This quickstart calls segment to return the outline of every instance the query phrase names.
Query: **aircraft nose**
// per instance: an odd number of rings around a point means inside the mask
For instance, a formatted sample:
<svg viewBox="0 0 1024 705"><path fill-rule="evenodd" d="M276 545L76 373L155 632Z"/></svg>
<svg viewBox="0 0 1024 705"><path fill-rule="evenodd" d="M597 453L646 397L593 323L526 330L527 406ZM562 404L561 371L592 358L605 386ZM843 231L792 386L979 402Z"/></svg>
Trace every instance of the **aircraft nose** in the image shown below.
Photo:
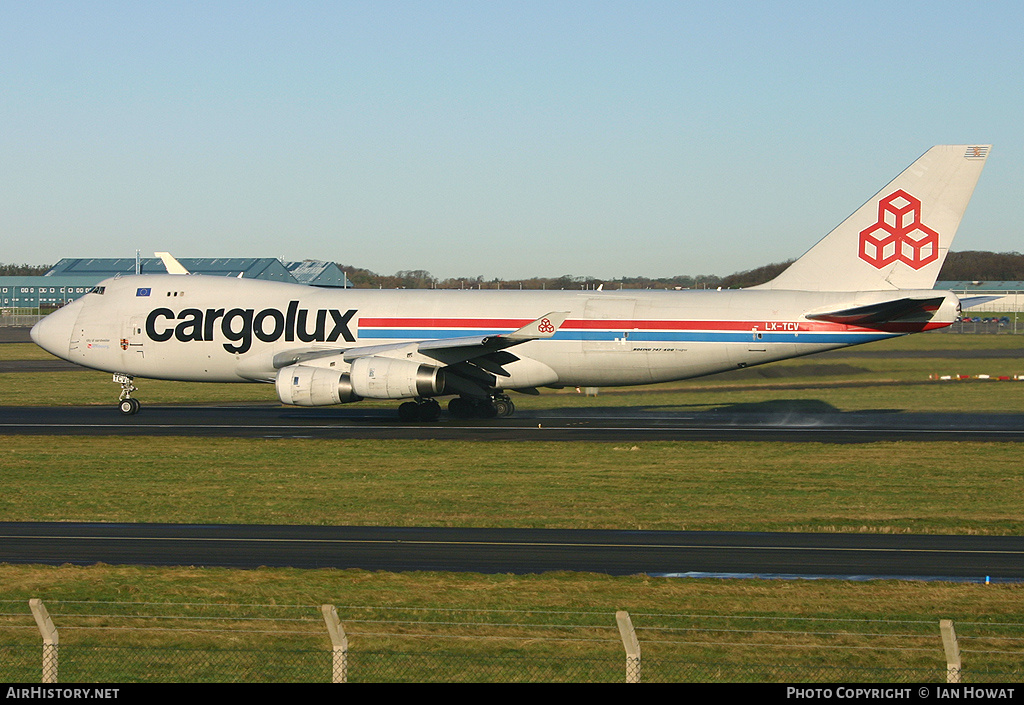
<svg viewBox="0 0 1024 705"><path fill-rule="evenodd" d="M30 331L30 335L33 341L39 346L52 354L68 360L70 340L76 321L79 306L72 304L55 311L36 323Z"/></svg>

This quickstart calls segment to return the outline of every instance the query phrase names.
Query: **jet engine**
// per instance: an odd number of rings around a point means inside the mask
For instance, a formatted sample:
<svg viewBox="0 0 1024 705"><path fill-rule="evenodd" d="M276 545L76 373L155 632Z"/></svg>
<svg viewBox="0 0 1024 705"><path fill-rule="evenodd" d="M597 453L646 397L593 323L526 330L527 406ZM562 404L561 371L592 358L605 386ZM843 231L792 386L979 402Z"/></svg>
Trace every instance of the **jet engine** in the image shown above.
<svg viewBox="0 0 1024 705"><path fill-rule="evenodd" d="M299 364L285 367L279 370L276 379L276 389L279 398L283 403L302 406L315 406L332 405L358 401L362 398L353 391L349 374L332 368L317 367Z"/></svg>
<svg viewBox="0 0 1024 705"><path fill-rule="evenodd" d="M414 361L401 359L373 356L359 357L353 361L349 373L353 390L361 397L381 399L396 399L422 397L431 397L445 393L445 374L441 368L424 365Z"/></svg>
<svg viewBox="0 0 1024 705"><path fill-rule="evenodd" d="M385 399L406 399L420 397L431 397L445 393L445 375L442 369L407 360L370 356L355 359L346 373L336 369L299 364L287 366L279 370L276 379L277 395L283 403L302 406L314 406L331 405L358 401L364 398Z"/></svg>

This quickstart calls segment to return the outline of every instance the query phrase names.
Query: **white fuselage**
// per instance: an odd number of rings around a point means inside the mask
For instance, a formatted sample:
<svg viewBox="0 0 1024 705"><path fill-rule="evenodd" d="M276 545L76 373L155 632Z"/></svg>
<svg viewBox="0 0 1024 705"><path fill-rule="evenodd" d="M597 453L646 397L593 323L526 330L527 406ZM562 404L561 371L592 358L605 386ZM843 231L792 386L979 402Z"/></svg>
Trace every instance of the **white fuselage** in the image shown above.
<svg viewBox="0 0 1024 705"><path fill-rule="evenodd" d="M948 293L939 311L927 322L862 327L805 318L805 314L824 308L862 305L893 298L894 291L832 292L761 290L689 290L679 291L339 290L265 281L182 275L142 275L108 279L101 284L102 293L91 293L45 318L32 333L38 343L54 354L85 367L146 378L219 382L275 381L283 353L337 350L404 342L508 333L551 311L569 312L566 321L551 338L524 342L511 350L523 362L509 366L510 375L497 377L496 388L635 385L695 377L949 325L956 317L958 301ZM943 292L902 292L939 296Z"/></svg>

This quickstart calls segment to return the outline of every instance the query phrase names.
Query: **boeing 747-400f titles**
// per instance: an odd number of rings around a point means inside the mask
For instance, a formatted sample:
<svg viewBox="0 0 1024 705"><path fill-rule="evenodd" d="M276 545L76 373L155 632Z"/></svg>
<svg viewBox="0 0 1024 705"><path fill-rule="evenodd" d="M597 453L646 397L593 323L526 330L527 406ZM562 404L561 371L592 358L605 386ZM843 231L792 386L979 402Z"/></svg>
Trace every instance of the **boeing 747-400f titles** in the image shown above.
<svg viewBox="0 0 1024 705"><path fill-rule="evenodd" d="M515 410L507 391L534 393L541 387L642 385L701 376L950 325L960 312L960 302L955 294L932 289L990 149L985 144L933 147L770 283L741 290L619 291L335 290L266 281L179 274L127 276L105 280L83 297L46 317L32 329L33 340L51 353L82 366L111 372L122 387L120 410L127 415L138 411L133 378L221 382L275 383L279 399L288 405L320 406L374 399L406 400L398 409L403 419L436 420L440 413L439 397L452 397L447 409L455 417L505 417Z"/></svg>

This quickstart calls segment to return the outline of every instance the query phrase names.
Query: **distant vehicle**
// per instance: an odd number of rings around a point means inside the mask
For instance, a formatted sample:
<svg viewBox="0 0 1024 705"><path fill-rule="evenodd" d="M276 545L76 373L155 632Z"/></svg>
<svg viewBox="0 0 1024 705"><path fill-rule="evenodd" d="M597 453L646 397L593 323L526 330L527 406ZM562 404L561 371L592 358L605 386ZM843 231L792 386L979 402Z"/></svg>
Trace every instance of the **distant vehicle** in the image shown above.
<svg viewBox="0 0 1024 705"><path fill-rule="evenodd" d="M319 406L373 399L407 400L398 408L402 419L436 420L441 412L437 399L449 396L452 416L506 417L515 409L509 390L536 394L539 387L635 385L697 377L950 325L960 313L960 299L932 288L989 153L989 145L934 146L775 279L745 290L622 291L329 290L276 282L178 274L128 276L104 280L89 293L40 321L32 330L33 340L51 353L83 366L113 373L122 390L119 408L127 415L139 411L134 378L275 384L279 400L290 405Z"/></svg>

